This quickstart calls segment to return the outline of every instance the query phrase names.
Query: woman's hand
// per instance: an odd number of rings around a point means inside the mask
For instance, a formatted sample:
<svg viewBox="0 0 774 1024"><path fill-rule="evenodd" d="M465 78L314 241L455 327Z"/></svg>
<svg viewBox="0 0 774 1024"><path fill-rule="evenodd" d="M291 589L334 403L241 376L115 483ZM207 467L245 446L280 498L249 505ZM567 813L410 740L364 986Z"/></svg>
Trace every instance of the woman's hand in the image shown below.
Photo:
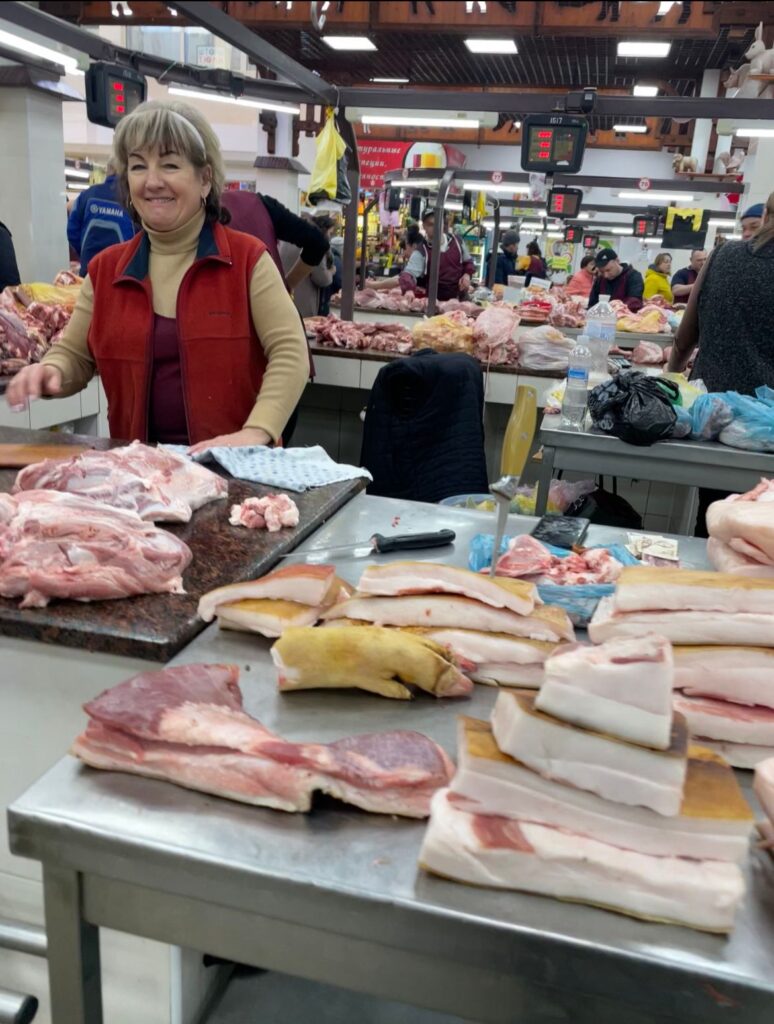
<svg viewBox="0 0 774 1024"><path fill-rule="evenodd" d="M469 274L464 274L459 281L458 285L460 293L466 293L470 289L471 285L471 278Z"/></svg>
<svg viewBox="0 0 774 1024"><path fill-rule="evenodd" d="M212 447L233 447L262 445L266 446L272 444L273 440L267 432L260 428L245 428L240 431L230 434L217 436L206 441L199 442L188 449L188 454L192 455L199 454Z"/></svg>
<svg viewBox="0 0 774 1024"><path fill-rule="evenodd" d="M13 378L8 386L6 393L6 400L13 411L21 411L26 408L29 400L38 398L42 396L54 396L60 393L62 388L62 375L60 370L52 366L38 364L23 368Z"/></svg>

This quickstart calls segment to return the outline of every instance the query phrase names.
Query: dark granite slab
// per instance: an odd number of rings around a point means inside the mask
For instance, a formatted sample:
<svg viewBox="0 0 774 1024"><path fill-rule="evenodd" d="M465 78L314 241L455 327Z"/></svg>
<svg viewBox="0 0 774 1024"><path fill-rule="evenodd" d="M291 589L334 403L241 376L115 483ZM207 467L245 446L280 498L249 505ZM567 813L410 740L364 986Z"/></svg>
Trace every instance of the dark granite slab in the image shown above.
<svg viewBox="0 0 774 1024"><path fill-rule="evenodd" d="M300 511L299 527L277 533L233 527L227 521L231 504L252 496L269 493L272 489L229 478L228 500L212 503L195 512L189 524L163 526L183 539L193 551L193 560L184 576L185 595L148 595L120 600L95 602L54 601L44 609L19 609L18 601L0 598L0 634L78 648L167 662L205 627L195 614L200 595L216 587L265 574L285 553L295 548L365 486L363 479L329 485L292 496ZM0 428L0 443L60 443L87 444L102 450L119 445L104 439L39 431ZM16 471L0 471L0 491L10 491Z"/></svg>

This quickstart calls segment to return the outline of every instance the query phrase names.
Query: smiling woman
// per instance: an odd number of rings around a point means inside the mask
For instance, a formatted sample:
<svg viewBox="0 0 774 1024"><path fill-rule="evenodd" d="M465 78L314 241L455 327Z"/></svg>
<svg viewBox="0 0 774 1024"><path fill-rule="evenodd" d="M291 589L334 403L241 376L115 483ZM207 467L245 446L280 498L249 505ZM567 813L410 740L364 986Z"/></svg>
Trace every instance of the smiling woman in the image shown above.
<svg viewBox="0 0 774 1024"><path fill-rule="evenodd" d="M142 229L132 241L108 248L93 259L65 335L38 365L22 369L8 387L8 402L15 406L42 395L69 395L83 389L95 372L99 372L108 398L111 437L189 444L194 452L212 445L268 444L277 441L304 388L310 369L302 324L273 261L262 241L226 227L230 215L220 205L225 172L217 136L198 110L182 102L153 102L143 104L121 122L114 139L114 160L124 201Z"/></svg>

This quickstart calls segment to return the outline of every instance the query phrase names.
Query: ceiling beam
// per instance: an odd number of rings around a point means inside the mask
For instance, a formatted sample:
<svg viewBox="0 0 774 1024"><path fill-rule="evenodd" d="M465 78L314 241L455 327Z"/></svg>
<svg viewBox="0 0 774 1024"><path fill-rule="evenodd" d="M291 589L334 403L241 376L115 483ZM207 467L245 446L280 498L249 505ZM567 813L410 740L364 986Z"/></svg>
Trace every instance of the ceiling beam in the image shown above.
<svg viewBox="0 0 774 1024"><path fill-rule="evenodd" d="M324 104L338 105L338 89L271 44L222 10L208 3L180 0L170 4L192 23L207 29L215 36L225 41L257 63L265 66L299 86L306 92Z"/></svg>

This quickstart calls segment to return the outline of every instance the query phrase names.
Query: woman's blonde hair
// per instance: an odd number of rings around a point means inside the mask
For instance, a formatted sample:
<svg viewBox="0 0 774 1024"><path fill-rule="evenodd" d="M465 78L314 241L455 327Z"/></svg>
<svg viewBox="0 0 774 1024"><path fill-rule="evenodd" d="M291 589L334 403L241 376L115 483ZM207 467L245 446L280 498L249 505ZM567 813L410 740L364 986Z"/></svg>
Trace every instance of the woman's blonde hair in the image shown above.
<svg viewBox="0 0 774 1024"><path fill-rule="evenodd" d="M672 258L671 253L665 252L661 252L655 257L653 265L658 270L659 265L667 260L671 261Z"/></svg>
<svg viewBox="0 0 774 1024"><path fill-rule="evenodd" d="M127 170L129 154L145 150L156 150L161 153L174 152L186 158L200 171L210 168L211 188L205 202L206 215L209 220L227 223L230 219L228 212L220 206L225 180L225 169L218 138L205 117L194 107L184 102L169 100L152 100L140 105L120 122L114 136L112 159L114 163L123 200L135 220L137 216L131 204Z"/></svg>
<svg viewBox="0 0 774 1024"><path fill-rule="evenodd" d="M756 251L770 242L774 241L774 192L772 192L767 199L765 206L765 218L763 222L752 240L752 250Z"/></svg>

